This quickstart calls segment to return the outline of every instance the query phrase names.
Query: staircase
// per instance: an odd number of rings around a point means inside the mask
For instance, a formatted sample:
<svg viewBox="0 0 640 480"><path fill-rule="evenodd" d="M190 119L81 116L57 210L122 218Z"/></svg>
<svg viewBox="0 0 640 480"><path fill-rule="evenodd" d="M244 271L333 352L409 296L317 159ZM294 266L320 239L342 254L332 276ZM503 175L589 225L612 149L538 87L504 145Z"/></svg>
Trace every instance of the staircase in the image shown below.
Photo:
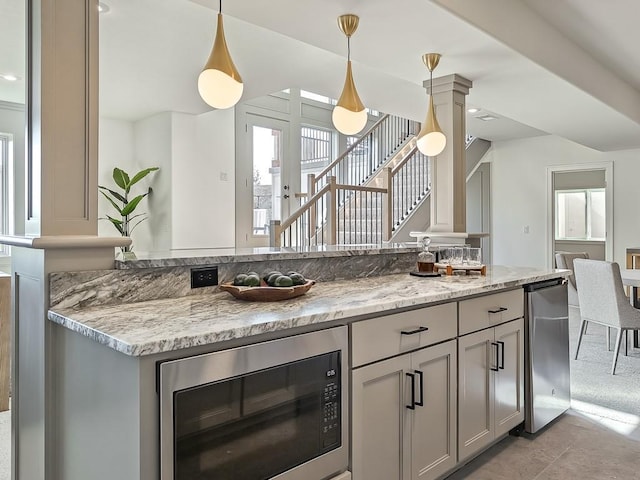
<svg viewBox="0 0 640 480"><path fill-rule="evenodd" d="M409 230L426 230L430 222L425 210L429 210L430 189L429 158L417 150L415 139L420 127L419 123L385 114L380 120L341 155L317 175L308 174L308 193L295 195L304 199L303 205L283 222L273 221L270 230L270 245L277 247L300 247L342 244L379 244L383 242L404 241ZM484 154L490 146L490 141L470 138L467 144L467 173L472 174Z"/></svg>

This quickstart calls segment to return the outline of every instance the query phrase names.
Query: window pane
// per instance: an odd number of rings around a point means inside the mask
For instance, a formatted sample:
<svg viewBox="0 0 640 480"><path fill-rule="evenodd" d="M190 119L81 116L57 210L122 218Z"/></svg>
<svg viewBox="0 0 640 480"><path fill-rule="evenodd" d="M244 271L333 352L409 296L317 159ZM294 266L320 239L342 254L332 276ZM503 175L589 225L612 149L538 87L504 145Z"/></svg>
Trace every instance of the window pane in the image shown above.
<svg viewBox="0 0 640 480"><path fill-rule="evenodd" d="M8 234L12 233L13 219L13 200L12 202L13 193L12 186L13 182L11 164L13 162L12 155L12 139L11 135L0 133L0 234ZM0 255L9 255L9 247L0 244Z"/></svg>
<svg viewBox="0 0 640 480"><path fill-rule="evenodd" d="M606 235L605 206L605 191L590 191L591 201L590 210L591 232L591 238L596 239L604 239Z"/></svg>
<svg viewBox="0 0 640 480"><path fill-rule="evenodd" d="M332 160L333 145L332 147L333 134L332 131L313 127L303 126L301 130L301 192L307 192L308 178L308 174L319 174Z"/></svg>
<svg viewBox="0 0 640 480"><path fill-rule="evenodd" d="M585 239L587 234L586 227L586 192L558 192L557 197L557 238L578 238Z"/></svg>
<svg viewBox="0 0 640 480"><path fill-rule="evenodd" d="M8 160L5 153L6 149L6 141L4 136L0 135L0 234L4 234L8 233L6 229L7 225L7 218L8 214L6 200L7 195L5 183L6 167ZM0 245L0 253L2 248Z"/></svg>
<svg viewBox="0 0 640 480"><path fill-rule="evenodd" d="M337 101L329 97L321 95L311 92L303 90L301 90L300 93L302 98L305 98L317 101L328 104L335 104L336 102Z"/></svg>
<svg viewBox="0 0 640 480"><path fill-rule="evenodd" d="M253 235L269 235L268 228L271 220L280 220L280 196L275 194L280 191L280 163L282 148L282 131L253 125L253 170L254 174L253 183Z"/></svg>

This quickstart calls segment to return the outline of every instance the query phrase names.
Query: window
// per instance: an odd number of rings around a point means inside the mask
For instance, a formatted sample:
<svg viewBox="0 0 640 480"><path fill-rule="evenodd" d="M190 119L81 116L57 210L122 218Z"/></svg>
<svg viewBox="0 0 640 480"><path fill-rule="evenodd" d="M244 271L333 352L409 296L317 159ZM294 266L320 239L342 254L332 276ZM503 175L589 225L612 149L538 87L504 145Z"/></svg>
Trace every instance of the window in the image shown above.
<svg viewBox="0 0 640 480"><path fill-rule="evenodd" d="M313 100L330 105L337 105L337 100L329 97L311 92L304 90L300 90L301 97ZM366 108L367 114L374 116L380 116L380 112L372 109Z"/></svg>
<svg viewBox="0 0 640 480"><path fill-rule="evenodd" d="M308 174L319 174L334 158L334 133L330 130L316 127L306 126L302 126L301 131L301 192L307 192L308 188Z"/></svg>
<svg viewBox="0 0 640 480"><path fill-rule="evenodd" d="M335 105L338 101L326 96L321 95L311 92L305 90L301 90L300 93L301 97L317 101L323 103L331 105Z"/></svg>
<svg viewBox="0 0 640 480"><path fill-rule="evenodd" d="M12 233L13 219L12 184L13 186L12 175L13 139L12 135L0 133L0 230L0 234L8 234ZM0 255L9 255L9 247L0 244Z"/></svg>
<svg viewBox="0 0 640 480"><path fill-rule="evenodd" d="M324 168L330 162L332 155L332 133L330 130L313 127L302 126L301 131L301 162L303 167L309 164L316 164L320 162Z"/></svg>
<svg viewBox="0 0 640 480"><path fill-rule="evenodd" d="M555 192L556 206L556 215L555 240L589 240L604 241L606 236L605 205L605 189L559 190Z"/></svg>

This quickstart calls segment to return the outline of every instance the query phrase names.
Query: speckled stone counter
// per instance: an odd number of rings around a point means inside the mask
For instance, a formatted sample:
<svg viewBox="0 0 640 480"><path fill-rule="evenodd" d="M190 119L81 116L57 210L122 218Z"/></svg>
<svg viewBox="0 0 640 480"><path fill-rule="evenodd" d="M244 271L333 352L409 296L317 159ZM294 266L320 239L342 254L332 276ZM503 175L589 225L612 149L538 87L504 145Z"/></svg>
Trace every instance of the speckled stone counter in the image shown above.
<svg viewBox="0 0 640 480"><path fill-rule="evenodd" d="M321 259L347 257L361 257L371 255L407 253L417 253L423 249L413 244L401 244L367 245L326 245L311 247L269 247L178 250L138 254L138 258L133 260L116 260L116 269L135 269L148 268L198 266L214 264L219 265L235 263L277 261L308 261Z"/></svg>
<svg viewBox="0 0 640 480"><path fill-rule="evenodd" d="M205 266L217 268L219 283L230 282L239 273L256 271L262 274L271 271L296 271L308 278L322 282L335 281L403 273L415 268L417 255L421 248L403 245L369 246L330 246L307 249L274 249L270 248L175 251L165 254L156 254L149 258L119 263L120 268L94 271L55 272L49 275L50 308L88 307L111 304L117 305L153 300L213 294L220 291L217 286L194 289L191 285L191 269Z"/></svg>
<svg viewBox="0 0 640 480"><path fill-rule="evenodd" d="M269 303L251 303L240 301L223 292L117 305L106 305L83 308L55 308L49 311L49 320L130 356L141 356L172 351L304 326L339 321L347 322L361 316L390 313L398 309L422 306L566 276L567 271L519 267L490 267L486 276L455 276L435 278L420 278L402 274L319 283L304 296L291 300Z"/></svg>

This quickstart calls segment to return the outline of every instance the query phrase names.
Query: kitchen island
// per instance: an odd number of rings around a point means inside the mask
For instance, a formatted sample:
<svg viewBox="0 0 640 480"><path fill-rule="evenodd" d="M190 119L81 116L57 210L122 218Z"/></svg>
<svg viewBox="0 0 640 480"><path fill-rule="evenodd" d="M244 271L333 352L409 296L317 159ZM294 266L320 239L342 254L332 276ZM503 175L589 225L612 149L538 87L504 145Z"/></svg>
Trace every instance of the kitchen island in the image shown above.
<svg viewBox="0 0 640 480"><path fill-rule="evenodd" d="M564 272L544 269L496 266L489 269L487 275L445 276L437 278L420 278L402 274L318 283L303 297L280 302L256 303L240 301L223 292L115 305L69 308L54 308L49 313L49 319L53 322L127 355L142 356L179 350L195 346L212 345L231 340L247 339L269 333L291 334L288 330L304 327L325 328L333 323L348 322L370 316L426 306L564 276Z"/></svg>
<svg viewBox="0 0 640 480"><path fill-rule="evenodd" d="M58 411L59 441L57 456L60 477L69 480L91 478L98 480L116 478L150 480L159 478L157 366L159 362L198 355L342 325L364 325L373 320L414 318L417 312L445 312L439 318L442 329L432 329L437 338L424 344L455 345L459 332L455 305L478 305L477 298L502 298L516 303L512 311L522 322L521 289L523 285L566 276L566 271L532 268L495 266L489 268L486 276L446 276L438 278L416 278L405 273L320 282L301 298L273 303L247 303L235 299L224 292L209 291L203 294L118 304L61 306L53 307L49 313L60 346L54 366L60 373L54 395ZM463 327L481 330L517 317L508 317L502 312L489 315L492 324L480 327ZM348 358L351 364L371 362L366 352L357 359ZM371 349L375 347L376 325L369 343ZM519 383L515 389L520 398L522 387ZM522 383L522 376L519 369L516 373ZM521 328L518 341L523 342Z"/></svg>

